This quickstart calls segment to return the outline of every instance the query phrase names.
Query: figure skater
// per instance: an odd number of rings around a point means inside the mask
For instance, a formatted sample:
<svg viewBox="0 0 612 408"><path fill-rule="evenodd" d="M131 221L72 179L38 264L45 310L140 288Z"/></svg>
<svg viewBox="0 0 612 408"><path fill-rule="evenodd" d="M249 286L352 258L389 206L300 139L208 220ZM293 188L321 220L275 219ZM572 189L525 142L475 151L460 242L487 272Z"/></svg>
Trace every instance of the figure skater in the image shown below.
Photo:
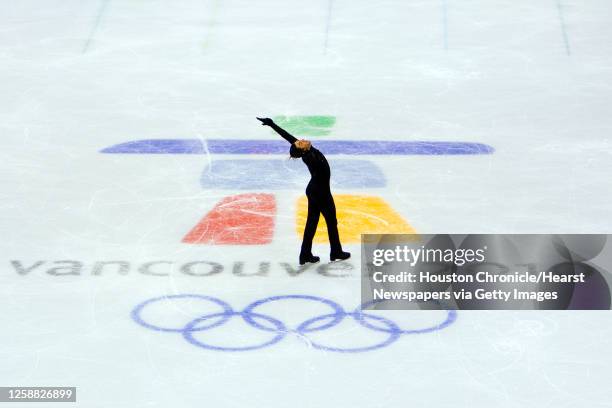
<svg viewBox="0 0 612 408"><path fill-rule="evenodd" d="M291 144L289 151L291 158L301 158L310 171L311 177L306 189L306 194L308 201L308 214L303 236L299 260L300 266L308 262L313 263L319 262L320 258L312 254L312 243L321 213L326 220L331 251L330 252L330 261L349 259L350 253L342 250L337 227L336 209L330 187L330 167L325 157L318 149L314 148L309 140L299 140L274 123L271 118L257 118L265 126L269 126Z"/></svg>

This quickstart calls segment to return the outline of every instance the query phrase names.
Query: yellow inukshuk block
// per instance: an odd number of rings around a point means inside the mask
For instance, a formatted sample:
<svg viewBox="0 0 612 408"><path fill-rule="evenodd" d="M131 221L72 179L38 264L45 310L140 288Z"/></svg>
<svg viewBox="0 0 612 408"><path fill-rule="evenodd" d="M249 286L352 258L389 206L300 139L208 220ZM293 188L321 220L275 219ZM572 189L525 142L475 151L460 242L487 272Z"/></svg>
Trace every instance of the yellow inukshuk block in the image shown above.
<svg viewBox="0 0 612 408"><path fill-rule="evenodd" d="M412 234L417 233L389 204L380 197L374 196L340 194L334 196L337 213L339 235L342 243L359 243L361 234ZM307 216L307 199L304 195L297 201L296 230L298 236L302 236ZM314 242L318 243L328 243L327 226L323 216L321 214Z"/></svg>

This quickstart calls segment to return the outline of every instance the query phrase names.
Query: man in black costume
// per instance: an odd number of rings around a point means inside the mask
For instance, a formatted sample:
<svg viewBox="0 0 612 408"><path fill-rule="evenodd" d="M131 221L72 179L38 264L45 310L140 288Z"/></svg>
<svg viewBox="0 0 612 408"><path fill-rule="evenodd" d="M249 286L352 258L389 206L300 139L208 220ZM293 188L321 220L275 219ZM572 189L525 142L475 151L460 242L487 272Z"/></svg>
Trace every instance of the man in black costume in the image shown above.
<svg viewBox="0 0 612 408"><path fill-rule="evenodd" d="M300 266L308 262L315 263L321 259L311 253L312 243L321 213L324 217L327 225L330 247L330 260L344 260L350 258L350 253L343 251L340 241L337 226L336 209L330 187L330 167L324 155L307 140L299 140L274 123L271 118L257 118L265 126L269 126L291 144L289 152L292 158L301 158L310 171L311 177L306 189L306 194L308 201L308 212L299 259Z"/></svg>

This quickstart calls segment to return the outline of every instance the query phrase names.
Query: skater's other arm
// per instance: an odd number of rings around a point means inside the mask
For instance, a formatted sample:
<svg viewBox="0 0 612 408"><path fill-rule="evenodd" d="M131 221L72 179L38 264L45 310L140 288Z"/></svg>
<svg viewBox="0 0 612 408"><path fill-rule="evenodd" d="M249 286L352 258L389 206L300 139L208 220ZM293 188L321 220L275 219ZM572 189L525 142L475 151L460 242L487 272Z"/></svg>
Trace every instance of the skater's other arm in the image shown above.
<svg viewBox="0 0 612 408"><path fill-rule="evenodd" d="M269 126L287 141L291 144L294 144L298 139L274 123L272 119L268 118L256 118L261 121L263 126Z"/></svg>

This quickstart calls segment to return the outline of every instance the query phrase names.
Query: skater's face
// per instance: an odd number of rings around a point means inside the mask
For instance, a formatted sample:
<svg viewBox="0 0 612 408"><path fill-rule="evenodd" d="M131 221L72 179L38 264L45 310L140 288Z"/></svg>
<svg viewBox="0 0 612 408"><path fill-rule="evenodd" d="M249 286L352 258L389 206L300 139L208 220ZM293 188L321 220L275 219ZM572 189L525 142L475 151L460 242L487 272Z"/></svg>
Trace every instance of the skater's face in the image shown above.
<svg viewBox="0 0 612 408"><path fill-rule="evenodd" d="M297 148L304 151L308 151L309 150L311 146L311 142L307 140L301 139L302 140L298 140L294 143Z"/></svg>

